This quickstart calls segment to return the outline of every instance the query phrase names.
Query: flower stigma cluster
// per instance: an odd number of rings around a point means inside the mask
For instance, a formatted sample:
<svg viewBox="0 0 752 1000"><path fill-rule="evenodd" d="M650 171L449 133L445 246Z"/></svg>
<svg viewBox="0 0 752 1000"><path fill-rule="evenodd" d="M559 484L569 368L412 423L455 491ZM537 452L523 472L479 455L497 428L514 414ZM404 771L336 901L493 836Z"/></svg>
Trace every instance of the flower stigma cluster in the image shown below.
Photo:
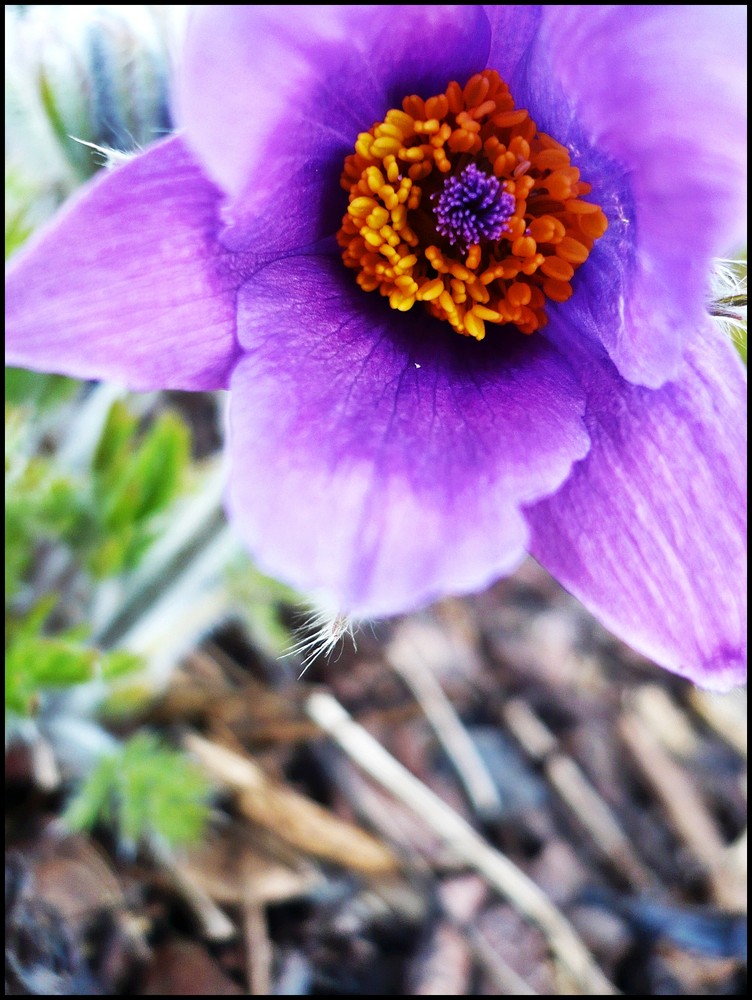
<svg viewBox="0 0 752 1000"><path fill-rule="evenodd" d="M453 80L443 93L424 100L412 94L369 130L358 135L354 153L346 157L341 182L350 199L338 236L345 264L358 272L356 282L366 291L379 291L394 309L405 312L421 301L432 315L449 323L458 333L480 340L486 336L486 324L512 324L528 335L546 324L545 301L564 302L572 295L571 279L607 226L606 216L598 205L581 199L592 190L571 164L568 149L538 129L526 110L515 108L510 91L497 72L488 70L473 76L463 88Z"/></svg>

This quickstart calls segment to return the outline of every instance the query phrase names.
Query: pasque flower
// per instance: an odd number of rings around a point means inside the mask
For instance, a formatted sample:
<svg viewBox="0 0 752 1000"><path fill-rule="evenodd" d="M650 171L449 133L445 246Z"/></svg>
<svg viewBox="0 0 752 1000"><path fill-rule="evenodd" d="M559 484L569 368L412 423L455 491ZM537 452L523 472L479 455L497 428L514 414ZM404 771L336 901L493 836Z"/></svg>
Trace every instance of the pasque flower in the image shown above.
<svg viewBox="0 0 752 1000"><path fill-rule="evenodd" d="M735 352L708 314L708 285L713 257L742 244L745 214L745 15L742 7L333 6L284 8L236 5L193 9L175 93L180 131L91 183L11 265L7 289L9 362L27 367L122 381L134 389L230 389L228 508L260 566L302 589L322 591L353 616L382 616L409 610L446 593L472 592L513 569L529 551L616 634L661 665L710 687L725 688L744 679L744 373Z"/></svg>

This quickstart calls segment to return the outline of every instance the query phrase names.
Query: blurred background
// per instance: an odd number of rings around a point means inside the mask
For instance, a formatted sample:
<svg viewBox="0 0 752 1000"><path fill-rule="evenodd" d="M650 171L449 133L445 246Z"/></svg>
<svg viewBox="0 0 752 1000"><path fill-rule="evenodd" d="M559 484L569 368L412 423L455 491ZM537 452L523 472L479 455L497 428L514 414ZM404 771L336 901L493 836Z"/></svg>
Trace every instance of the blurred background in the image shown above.
<svg viewBox="0 0 752 1000"><path fill-rule="evenodd" d="M414 615L348 629L254 568L222 515L223 394L130 394L120 387L6 368L6 995L256 995L746 995L746 694L711 695L655 667L613 638L532 560L484 594L442 602ZM170 132L169 91L185 6L6 5L6 258L95 172ZM730 262L723 294L739 297L747 264Z"/></svg>

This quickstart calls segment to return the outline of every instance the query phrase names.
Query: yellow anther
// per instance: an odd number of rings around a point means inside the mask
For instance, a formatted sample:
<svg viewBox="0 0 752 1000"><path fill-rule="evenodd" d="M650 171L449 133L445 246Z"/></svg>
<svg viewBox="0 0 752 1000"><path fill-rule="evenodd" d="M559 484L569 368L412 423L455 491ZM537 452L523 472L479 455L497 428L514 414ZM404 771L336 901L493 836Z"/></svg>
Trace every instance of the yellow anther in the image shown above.
<svg viewBox="0 0 752 1000"><path fill-rule="evenodd" d="M384 208L376 205L366 218L366 222L368 226L374 229L379 229L389 221L390 217L390 213Z"/></svg>
<svg viewBox="0 0 752 1000"><path fill-rule="evenodd" d="M395 310L406 312L412 307L416 300L413 295L405 295L400 289L396 289L390 294L389 299L390 304Z"/></svg>
<svg viewBox="0 0 752 1000"><path fill-rule="evenodd" d="M421 146L414 146L405 149L401 149L399 155L402 160L412 163L416 163L424 159L425 155Z"/></svg>
<svg viewBox="0 0 752 1000"><path fill-rule="evenodd" d="M500 313L496 310L488 308L481 304L475 304L472 309L472 314L483 320L486 320L490 322L498 323L500 319Z"/></svg>
<svg viewBox="0 0 752 1000"><path fill-rule="evenodd" d="M399 128L404 136L412 133L414 129L414 119L403 111L398 109L392 109L387 112L386 118L386 122Z"/></svg>
<svg viewBox="0 0 752 1000"><path fill-rule="evenodd" d="M437 278L425 284L421 287L418 296L419 299L427 301L431 301L439 297L444 290L444 284L442 278Z"/></svg>
<svg viewBox="0 0 752 1000"><path fill-rule="evenodd" d="M451 163L448 159L443 149L438 149L435 154L435 164L439 171L443 173L448 173L451 169Z"/></svg>
<svg viewBox="0 0 752 1000"><path fill-rule="evenodd" d="M407 209L404 203L399 205L391 211L391 218L393 227L397 230L402 230L406 223L407 217Z"/></svg>
<svg viewBox="0 0 752 1000"><path fill-rule="evenodd" d="M374 130L374 133L377 138L386 137L393 137L399 139L401 144L404 138L404 134L403 129L398 126L395 122L387 119L387 121L376 126Z"/></svg>
<svg viewBox="0 0 752 1000"><path fill-rule="evenodd" d="M467 297L465 284L457 278L450 280L450 286L452 295L455 302L460 303L464 303Z"/></svg>
<svg viewBox="0 0 752 1000"><path fill-rule="evenodd" d="M371 147L374 141L374 137L368 133L361 133L358 137L355 146L356 153L365 158L369 155Z"/></svg>
<svg viewBox="0 0 752 1000"><path fill-rule="evenodd" d="M395 278L394 282L395 286L402 290L405 294L414 295L418 289L416 282L408 275L400 275Z"/></svg>
<svg viewBox="0 0 752 1000"><path fill-rule="evenodd" d="M441 124L436 118L429 119L429 120L415 123L415 129L417 133L430 135L439 131Z"/></svg>
<svg viewBox="0 0 752 1000"><path fill-rule="evenodd" d="M395 247L399 246L401 242L400 236L396 233L392 227L388 225L383 225L379 230L380 233L384 240L392 246Z"/></svg>
<svg viewBox="0 0 752 1000"><path fill-rule="evenodd" d="M474 312L467 312L464 318L464 326L467 333L477 340L482 340L485 336L485 325L482 319L477 316Z"/></svg>
<svg viewBox="0 0 752 1000"><path fill-rule="evenodd" d="M380 247L384 241L382 237L379 233L372 230L365 230L362 234L364 240L370 245L374 247Z"/></svg>
<svg viewBox="0 0 752 1000"><path fill-rule="evenodd" d="M397 270L406 271L413 268L418 262L417 256L413 254L409 254L404 257L400 258L399 262L395 266Z"/></svg>
<svg viewBox="0 0 752 1000"><path fill-rule="evenodd" d="M380 198L386 208L390 211L399 204L399 199L397 193L391 185L386 184L382 184L378 192Z"/></svg>
<svg viewBox="0 0 752 1000"><path fill-rule="evenodd" d="M384 167L386 170L388 180L393 184L399 180L401 172L400 167L394 155L390 154L384 157Z"/></svg>
<svg viewBox="0 0 752 1000"><path fill-rule="evenodd" d="M398 152L402 145L402 139L389 136L376 138L371 147L370 154L378 158L382 158L388 154L394 154Z"/></svg>
<svg viewBox="0 0 752 1000"><path fill-rule="evenodd" d="M348 210L351 215L356 218L366 217L373 209L377 207L377 203L371 198L363 196L356 198L350 202Z"/></svg>
<svg viewBox="0 0 752 1000"><path fill-rule="evenodd" d="M449 291L444 289L439 296L438 301L439 305L445 310L447 314L451 315L457 313L456 304Z"/></svg>
<svg viewBox="0 0 752 1000"><path fill-rule="evenodd" d="M479 280L474 280L473 282L466 284L466 290L469 296L475 301L481 303L487 303L491 297L486 286Z"/></svg>
<svg viewBox="0 0 752 1000"><path fill-rule="evenodd" d="M381 189L385 186L385 178L379 169L374 166L369 166L365 172L365 178L368 186L373 193L379 193Z"/></svg>

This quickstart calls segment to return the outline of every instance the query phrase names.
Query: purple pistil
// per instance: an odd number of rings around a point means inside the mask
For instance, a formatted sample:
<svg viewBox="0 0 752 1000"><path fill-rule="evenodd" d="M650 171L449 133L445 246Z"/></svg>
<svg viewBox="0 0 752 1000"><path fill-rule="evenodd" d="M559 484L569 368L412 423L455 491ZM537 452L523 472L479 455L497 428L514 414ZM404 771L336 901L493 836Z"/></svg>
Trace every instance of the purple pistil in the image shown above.
<svg viewBox="0 0 752 1000"><path fill-rule="evenodd" d="M458 175L447 178L441 191L432 196L437 232L448 239L451 245L459 244L465 248L485 240L498 240L503 232L508 231L507 221L514 212L515 204L514 196L505 191L503 183L497 177L487 174L472 163Z"/></svg>

